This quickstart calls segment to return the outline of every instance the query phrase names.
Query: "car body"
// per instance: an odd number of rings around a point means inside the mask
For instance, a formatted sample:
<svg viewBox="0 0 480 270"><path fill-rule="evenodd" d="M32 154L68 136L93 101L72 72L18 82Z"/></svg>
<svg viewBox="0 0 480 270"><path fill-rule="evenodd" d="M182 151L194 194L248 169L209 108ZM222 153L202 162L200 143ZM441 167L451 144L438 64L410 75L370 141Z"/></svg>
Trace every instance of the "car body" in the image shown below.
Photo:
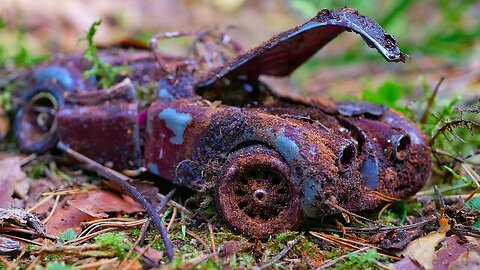
<svg viewBox="0 0 480 270"><path fill-rule="evenodd" d="M261 75L282 77L288 75L330 41L344 31L355 31L372 47L376 48L388 61L404 61L404 56L398 49L395 39L373 21L352 9L321 10L312 20L276 36L258 47L207 70L201 70L188 59L146 56L132 61L125 61L140 53L130 51L115 60L131 67L129 78L106 90L88 89L86 80L75 77L73 85L59 95L62 102L55 107L55 136L75 150L91 158L120 170L146 167L150 172L170 181L199 191L212 192L220 214L233 229L251 237L263 237L298 226L304 217L317 218L344 210L353 211L373 209L386 200L393 200L414 194L423 186L430 174L430 150L422 133L415 125L399 113L385 107L362 102L337 102L327 99L281 96L260 79ZM156 100L143 106L136 97L134 88L153 81L156 87ZM78 66L69 74L77 74L85 67ZM56 83L71 85L59 79ZM58 68L70 68L58 63Z"/></svg>

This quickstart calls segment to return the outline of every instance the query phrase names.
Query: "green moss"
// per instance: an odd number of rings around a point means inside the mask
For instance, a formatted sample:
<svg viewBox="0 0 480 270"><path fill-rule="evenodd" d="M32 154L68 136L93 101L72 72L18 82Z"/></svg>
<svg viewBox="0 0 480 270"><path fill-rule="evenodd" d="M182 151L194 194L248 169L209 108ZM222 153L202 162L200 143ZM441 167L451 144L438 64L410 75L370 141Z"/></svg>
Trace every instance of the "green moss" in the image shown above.
<svg viewBox="0 0 480 270"><path fill-rule="evenodd" d="M64 262L53 261L55 262L51 262L47 263L46 268L44 269L49 270L69 270L73 269L73 266L71 265L69 265Z"/></svg>
<svg viewBox="0 0 480 270"><path fill-rule="evenodd" d="M123 233L119 232L108 232L110 233L106 233L96 236L95 238L95 242L102 248L112 248L115 252L118 257L122 259L126 255L127 251L131 246L130 244L126 243L125 236Z"/></svg>
<svg viewBox="0 0 480 270"><path fill-rule="evenodd" d="M334 265L332 269L378 269L380 268L375 263L375 261L381 258L381 257L375 249L369 249L368 251L360 253L350 253L346 259Z"/></svg>

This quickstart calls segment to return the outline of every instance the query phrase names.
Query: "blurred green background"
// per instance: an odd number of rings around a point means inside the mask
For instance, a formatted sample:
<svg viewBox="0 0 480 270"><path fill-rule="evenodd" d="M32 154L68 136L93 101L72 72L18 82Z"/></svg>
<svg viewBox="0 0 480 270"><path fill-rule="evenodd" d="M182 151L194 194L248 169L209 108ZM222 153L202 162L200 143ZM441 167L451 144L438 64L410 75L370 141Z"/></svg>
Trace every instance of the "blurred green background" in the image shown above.
<svg viewBox="0 0 480 270"><path fill-rule="evenodd" d="M393 99L398 91L403 103L418 100L423 93L426 84L431 89L441 77L447 77L439 92L439 97L452 97L459 94L466 103L474 102L480 94L480 1L460 0L456 1L440 0L415 1L411 0L385 1L297 0L181 0L177 1L163 0L126 1L110 0L68 0L3 0L0 9L0 62L3 66L22 65L32 65L44 59L34 56L66 51L77 51L85 49L85 44L78 41L95 19L102 18L103 22L95 38L98 43L105 44L126 36L147 40L155 33L178 30L201 29L214 25L236 26L229 34L247 49L259 44L274 34L292 27L312 17L322 8L340 8L346 6L354 8L375 20L397 39L402 50L412 57L406 64L386 63L380 55L366 46L359 37L349 33L341 35L296 72L291 79L279 84L292 91L313 95L345 99L367 97L374 98L377 91L383 87L394 89ZM176 46L186 46L185 42Z"/></svg>

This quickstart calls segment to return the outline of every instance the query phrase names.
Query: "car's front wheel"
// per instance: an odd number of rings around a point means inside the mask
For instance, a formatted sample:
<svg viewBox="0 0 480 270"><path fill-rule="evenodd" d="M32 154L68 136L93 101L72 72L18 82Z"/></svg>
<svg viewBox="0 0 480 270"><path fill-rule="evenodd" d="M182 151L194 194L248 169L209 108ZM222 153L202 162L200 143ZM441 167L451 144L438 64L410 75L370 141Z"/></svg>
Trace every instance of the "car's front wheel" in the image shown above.
<svg viewBox="0 0 480 270"><path fill-rule="evenodd" d="M53 148L58 141L57 124L57 113L59 109L63 104L63 91L53 86L47 85L38 85L26 90L22 96L21 103L15 115L13 126L15 137L18 145L21 150L28 153L43 153Z"/></svg>
<svg viewBox="0 0 480 270"><path fill-rule="evenodd" d="M236 231L253 238L264 238L283 231L295 228L301 222L301 200L290 168L280 154L273 150L259 145L253 145L232 153L221 170L216 182L215 195L216 205L225 222Z"/></svg>

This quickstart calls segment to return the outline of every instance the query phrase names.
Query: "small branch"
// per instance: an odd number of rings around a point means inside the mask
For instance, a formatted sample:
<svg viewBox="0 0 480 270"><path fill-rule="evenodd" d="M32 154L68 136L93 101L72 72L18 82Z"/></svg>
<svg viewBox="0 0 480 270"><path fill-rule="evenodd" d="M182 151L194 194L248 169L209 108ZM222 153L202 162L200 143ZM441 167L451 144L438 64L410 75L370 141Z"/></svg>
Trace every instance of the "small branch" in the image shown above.
<svg viewBox="0 0 480 270"><path fill-rule="evenodd" d="M287 243L286 247L273 258L268 262L259 266L252 268L258 270L268 268L285 256L290 250L293 246L294 246L300 241L302 236L303 236L303 232L300 234L294 239L288 242Z"/></svg>
<svg viewBox="0 0 480 270"><path fill-rule="evenodd" d="M111 169L104 166L73 150L63 143L59 142L57 146L58 148L79 161L89 165L101 176L107 179L120 186L125 190L138 202L142 205L147 212L153 219L155 225L159 231L162 236L163 240L169 260L172 261L174 257L174 254L172 244L169 238L165 227L160 217L156 212L152 205L139 193L137 189L128 183L129 178Z"/></svg>
<svg viewBox="0 0 480 270"><path fill-rule="evenodd" d="M349 253L341 256L333 260L331 260L325 263L316 269L317 270L325 269L334 265L342 260L346 259L348 257L352 254L355 254L364 252L370 249L370 247L365 247Z"/></svg>
<svg viewBox="0 0 480 270"><path fill-rule="evenodd" d="M480 129L480 123L478 123L474 121L462 119L456 119L458 120L454 120L446 122L443 125L432 137L429 142L429 145L432 146L440 134L444 134L446 131L450 131L453 135L456 135L455 137L461 140L461 138L457 137L459 136L454 133L453 129L457 127L462 127L462 126L470 130L470 131L475 127Z"/></svg>
<svg viewBox="0 0 480 270"><path fill-rule="evenodd" d="M364 226L368 226L363 222L368 222L368 223L376 225L380 225L379 223L362 216L349 211L329 200L328 201L327 199L326 204L339 211L347 214L354 220L360 224Z"/></svg>
<svg viewBox="0 0 480 270"><path fill-rule="evenodd" d="M469 164L473 166L480 166L480 162L469 161L465 159L467 158L461 157L456 155L445 151L441 149L434 149L433 151L438 154L444 155L453 159L459 162Z"/></svg>
<svg viewBox="0 0 480 270"><path fill-rule="evenodd" d="M151 217L149 218L148 218L144 225L142 227L141 232L139 238L139 246L143 246L147 232L153 220ZM156 207L155 210L158 213L162 208L166 206L177 190L177 187L176 187L170 191Z"/></svg>
<svg viewBox="0 0 480 270"><path fill-rule="evenodd" d="M441 85L445 78L446 77L441 77L441 78L434 89L433 93L432 94L428 100L427 105L419 121L421 125L422 124L425 124L430 110L433 105L435 98Z"/></svg>

